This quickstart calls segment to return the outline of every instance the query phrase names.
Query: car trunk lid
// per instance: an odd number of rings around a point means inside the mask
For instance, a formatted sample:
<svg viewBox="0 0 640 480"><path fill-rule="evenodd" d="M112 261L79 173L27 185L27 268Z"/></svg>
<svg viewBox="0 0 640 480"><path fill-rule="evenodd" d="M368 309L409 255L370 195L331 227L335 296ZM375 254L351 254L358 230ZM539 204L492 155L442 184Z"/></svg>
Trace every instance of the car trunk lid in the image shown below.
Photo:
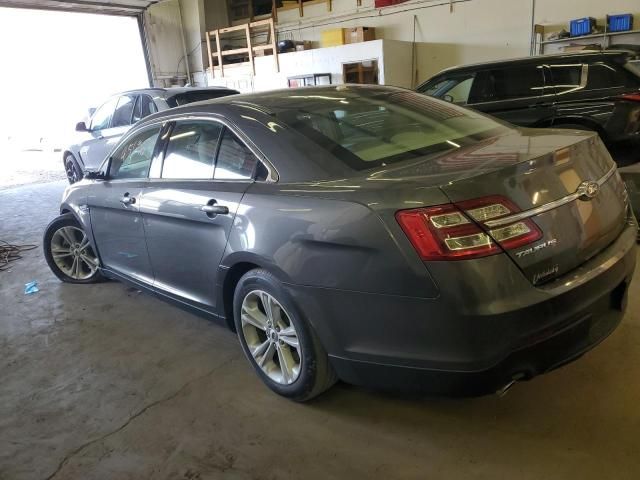
<svg viewBox="0 0 640 480"><path fill-rule="evenodd" d="M569 272L595 255L616 239L626 224L627 212L626 197L624 187L608 152L597 136L569 136L565 138L566 145L561 147L556 144L547 149L541 148L546 136L520 136L531 144L522 151L522 142L500 152L493 146L494 157L503 158L503 167L490 171L478 170L478 175L469 175L441 184L441 188L454 205L471 217L509 256L533 284L541 284ZM479 152L471 149L441 160L448 162L471 162ZM508 235L527 232L538 233L531 236L526 244L511 244ZM477 199L489 200L478 204Z"/></svg>
<svg viewBox="0 0 640 480"><path fill-rule="evenodd" d="M418 161L389 167L370 175L367 184L385 184L384 192L371 191L384 198L401 199L393 204L372 197L369 203L374 209L395 209L396 218L424 261L471 258L505 252L533 284L540 285L569 272L595 255L616 239L626 224L628 213L626 191L610 155L597 135L585 132L547 129L514 129L508 133ZM478 233L483 231L502 248L491 248ZM455 211L464 211L470 222L456 220ZM584 192L577 196L579 188L586 189L591 184L591 198ZM402 189L402 195L391 195L393 187ZM434 187L442 193L442 198L435 198ZM436 251L438 244L443 249L444 255ZM431 246L422 241L434 238ZM448 221L459 222L454 227ZM473 224L479 227L474 233Z"/></svg>

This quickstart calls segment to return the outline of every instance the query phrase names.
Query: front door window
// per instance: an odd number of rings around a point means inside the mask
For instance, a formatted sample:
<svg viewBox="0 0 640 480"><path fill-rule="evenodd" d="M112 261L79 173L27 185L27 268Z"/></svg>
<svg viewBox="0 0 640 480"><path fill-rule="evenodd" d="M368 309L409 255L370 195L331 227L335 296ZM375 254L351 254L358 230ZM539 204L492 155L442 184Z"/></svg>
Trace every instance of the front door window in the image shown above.
<svg viewBox="0 0 640 480"><path fill-rule="evenodd" d="M154 127L139 133L121 147L112 156L112 161L109 173L109 179L122 179L145 178L147 177L155 146L160 131L160 127Z"/></svg>

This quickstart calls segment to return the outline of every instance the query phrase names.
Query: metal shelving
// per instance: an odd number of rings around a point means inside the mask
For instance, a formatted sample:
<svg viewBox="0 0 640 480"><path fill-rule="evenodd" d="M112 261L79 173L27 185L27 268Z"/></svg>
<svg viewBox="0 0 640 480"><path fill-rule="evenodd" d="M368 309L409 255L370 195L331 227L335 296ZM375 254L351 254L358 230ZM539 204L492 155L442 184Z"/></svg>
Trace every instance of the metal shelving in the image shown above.
<svg viewBox="0 0 640 480"><path fill-rule="evenodd" d="M625 31L617 32L606 32L581 36L569 37L558 39L541 41L539 45L553 44L558 43L569 42L578 40L595 39L605 39L609 37L628 34L634 34L640 33L640 30L634 30Z"/></svg>

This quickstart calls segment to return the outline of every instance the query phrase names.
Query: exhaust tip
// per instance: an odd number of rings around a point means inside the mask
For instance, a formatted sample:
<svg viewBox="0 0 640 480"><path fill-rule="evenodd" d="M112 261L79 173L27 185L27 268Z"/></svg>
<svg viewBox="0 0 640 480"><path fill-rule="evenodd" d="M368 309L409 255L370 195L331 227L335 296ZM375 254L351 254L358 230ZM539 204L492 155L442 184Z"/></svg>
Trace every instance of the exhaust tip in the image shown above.
<svg viewBox="0 0 640 480"><path fill-rule="evenodd" d="M496 391L496 395L501 398L505 396L515 383L528 377L526 372L519 372L512 375L512 379Z"/></svg>
<svg viewBox="0 0 640 480"><path fill-rule="evenodd" d="M496 391L496 395L501 398L502 397L504 397L516 382L516 380L512 380L500 388Z"/></svg>

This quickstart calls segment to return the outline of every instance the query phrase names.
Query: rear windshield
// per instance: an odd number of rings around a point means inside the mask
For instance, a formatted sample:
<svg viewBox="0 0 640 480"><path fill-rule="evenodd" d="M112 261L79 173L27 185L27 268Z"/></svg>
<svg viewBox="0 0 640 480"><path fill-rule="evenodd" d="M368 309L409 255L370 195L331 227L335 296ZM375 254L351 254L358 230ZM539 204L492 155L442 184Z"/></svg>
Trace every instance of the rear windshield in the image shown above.
<svg viewBox="0 0 640 480"><path fill-rule="evenodd" d="M167 99L169 106L173 108L179 106L195 102L208 100L233 94L238 92L230 90L214 90L210 91L196 91L179 93Z"/></svg>
<svg viewBox="0 0 640 480"><path fill-rule="evenodd" d="M421 157L470 145L505 132L508 128L493 120L476 112L410 91L374 92L356 89L349 91L337 91L333 94L314 95L308 94L288 95L272 107L279 119L354 169L360 170Z"/></svg>

